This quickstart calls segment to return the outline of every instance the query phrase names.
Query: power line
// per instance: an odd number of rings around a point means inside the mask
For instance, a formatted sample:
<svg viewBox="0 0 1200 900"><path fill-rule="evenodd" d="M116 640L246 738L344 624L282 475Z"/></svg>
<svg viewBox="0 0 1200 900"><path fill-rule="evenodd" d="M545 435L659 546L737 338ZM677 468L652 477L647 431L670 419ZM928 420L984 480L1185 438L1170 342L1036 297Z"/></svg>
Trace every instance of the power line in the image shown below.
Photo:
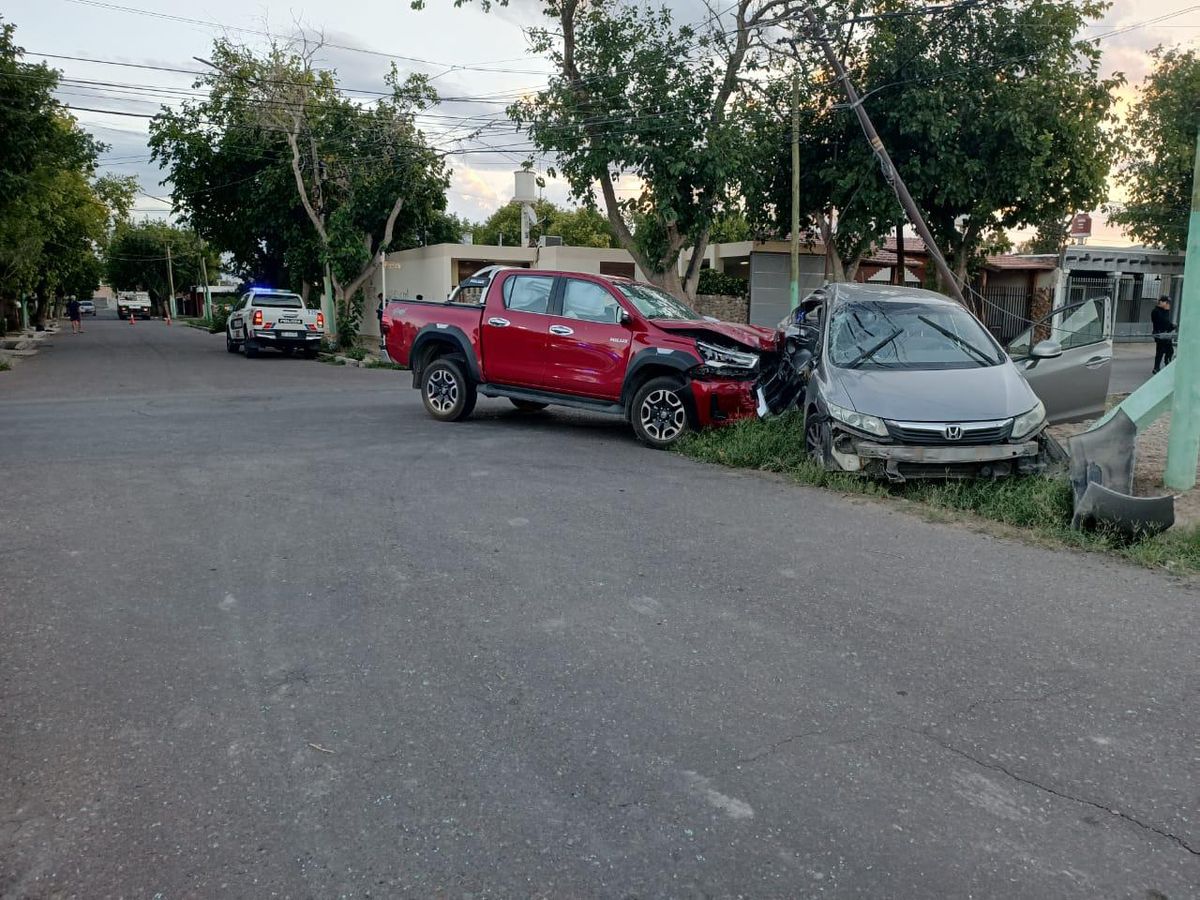
<svg viewBox="0 0 1200 900"><path fill-rule="evenodd" d="M209 20L198 19L95 0L66 0L73 3L125 13L139 15L224 31L232 31L273 39L277 36L267 31L226 24ZM323 41L323 47L361 53L388 59L397 60L442 68L447 66L452 70L462 70L511 74L546 74L540 70L526 70L457 63L451 63L377 51L365 48Z"/></svg>

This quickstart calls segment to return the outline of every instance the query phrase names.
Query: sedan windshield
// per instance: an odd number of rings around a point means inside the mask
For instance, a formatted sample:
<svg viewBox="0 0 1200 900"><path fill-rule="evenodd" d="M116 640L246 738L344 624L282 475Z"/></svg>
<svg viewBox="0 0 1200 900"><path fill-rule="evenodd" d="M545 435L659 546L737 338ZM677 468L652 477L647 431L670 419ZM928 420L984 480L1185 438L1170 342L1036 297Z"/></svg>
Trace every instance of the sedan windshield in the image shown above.
<svg viewBox="0 0 1200 900"><path fill-rule="evenodd" d="M649 319L699 320L704 317L673 296L657 288L637 282L618 282L614 285L635 307L641 315Z"/></svg>
<svg viewBox="0 0 1200 900"><path fill-rule="evenodd" d="M958 306L937 303L857 301L836 307L830 324L829 351L832 364L842 368L897 369L949 369L984 367L998 364L1001 358L993 341L975 318Z"/></svg>

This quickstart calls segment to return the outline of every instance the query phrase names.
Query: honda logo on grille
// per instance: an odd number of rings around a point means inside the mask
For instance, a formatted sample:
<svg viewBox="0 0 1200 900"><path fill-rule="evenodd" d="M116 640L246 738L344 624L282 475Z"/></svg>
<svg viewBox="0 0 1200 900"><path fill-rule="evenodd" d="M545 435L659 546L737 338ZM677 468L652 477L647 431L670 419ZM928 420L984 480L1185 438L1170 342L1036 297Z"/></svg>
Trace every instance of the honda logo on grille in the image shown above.
<svg viewBox="0 0 1200 900"><path fill-rule="evenodd" d="M947 425L944 429L943 433L945 438L950 441L956 441L961 439L963 435L963 430L961 425Z"/></svg>

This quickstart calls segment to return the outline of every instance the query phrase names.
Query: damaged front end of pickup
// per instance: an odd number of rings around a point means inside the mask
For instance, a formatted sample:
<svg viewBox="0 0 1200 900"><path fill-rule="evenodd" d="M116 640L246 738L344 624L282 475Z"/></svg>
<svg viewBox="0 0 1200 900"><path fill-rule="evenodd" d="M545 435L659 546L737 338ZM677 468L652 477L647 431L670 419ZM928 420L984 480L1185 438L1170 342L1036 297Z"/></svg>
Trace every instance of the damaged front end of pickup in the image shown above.
<svg viewBox="0 0 1200 900"><path fill-rule="evenodd" d="M695 346L702 363L688 372L699 427L708 427L726 424L742 419L780 414L793 407L804 392L807 364L812 359L781 334L762 337L753 348L740 342L733 344L728 335L710 335L697 333Z"/></svg>

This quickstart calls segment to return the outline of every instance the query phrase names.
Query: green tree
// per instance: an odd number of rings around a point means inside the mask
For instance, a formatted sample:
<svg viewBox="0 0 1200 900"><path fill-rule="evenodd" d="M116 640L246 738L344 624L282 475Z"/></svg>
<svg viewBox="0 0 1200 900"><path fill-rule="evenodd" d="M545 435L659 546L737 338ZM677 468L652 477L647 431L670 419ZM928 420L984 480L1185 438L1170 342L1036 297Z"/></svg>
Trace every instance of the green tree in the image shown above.
<svg viewBox="0 0 1200 900"><path fill-rule="evenodd" d="M1200 125L1200 58L1195 51L1180 48L1164 49L1160 47L1153 52L1155 68L1140 88L1140 96L1128 118L1118 179L1128 193L1128 203L1111 211L1111 218L1144 243L1174 251L1182 250L1186 243L1197 135Z"/></svg>
<svg viewBox="0 0 1200 900"><path fill-rule="evenodd" d="M647 5L590 3L579 0L542 0L542 11L555 25L526 30L532 51L547 56L555 70L546 89L509 107L510 118L528 131L534 146L557 159L550 176L564 175L574 199L595 207L598 188L612 232L651 281L677 294L693 296L714 221L732 199L730 190L746 146L737 123L729 118L741 75L758 64L764 54L753 46L767 24L782 18L794 0L738 0L698 26L677 24L669 11ZM633 195L618 197L618 178L633 187ZM687 251L683 277L679 276L679 259Z"/></svg>
<svg viewBox="0 0 1200 900"><path fill-rule="evenodd" d="M128 291L145 290L161 305L167 300L169 293L167 258L169 247L175 288L178 292L202 283L203 271L201 264L203 258L210 279L216 276L220 267L219 255L207 247L194 231L155 221L145 221L138 223L120 223L105 251L104 268L107 281L116 290Z"/></svg>
<svg viewBox="0 0 1200 900"><path fill-rule="evenodd" d="M1094 0L1016 0L1003 4L976 4L939 16L897 16L879 20L870 31L862 74L870 112L934 236L961 281L985 248L1009 229L1038 225L1094 206L1105 197L1107 177L1115 154L1113 94L1122 77L1103 78L1100 73L1101 51L1094 42L1077 38L1088 20L1098 18L1108 6ZM898 74L896 60L908 61Z"/></svg>
<svg viewBox="0 0 1200 900"><path fill-rule="evenodd" d="M903 213L889 185L879 175L879 168L852 113L841 105L840 84L820 80L801 92L799 142L801 242L811 247L820 241L826 252L826 277L835 281L853 280L861 259L894 227ZM789 236L791 213L791 119L792 87L789 78L768 82L742 99L750 149L737 183L751 226L757 231L783 238ZM861 52L861 45L850 49Z"/></svg>
<svg viewBox="0 0 1200 900"><path fill-rule="evenodd" d="M105 175L96 179L94 187L96 194L108 211L108 229L111 234L120 223L127 221L139 189L136 176Z"/></svg>
<svg viewBox="0 0 1200 900"><path fill-rule="evenodd" d="M110 211L93 180L97 154L105 147L81 128L53 95L59 74L43 64L32 65L24 61L22 49L16 45L14 25L0 21L0 83L4 91L4 103L0 104L0 254L0 299L33 294L32 318L41 324L51 306L69 294L90 293L98 283L99 263L95 252L105 238Z"/></svg>
<svg viewBox="0 0 1200 900"><path fill-rule="evenodd" d="M852 76L883 141L940 246L960 278L1010 229L1067 219L1076 210L1093 208L1103 197L1114 152L1112 94L1121 79L1100 77L1097 46L1075 37L1086 22L1106 9L1104 3L1067 0L1016 0L1012 3L965 5L936 14L907 14L904 3L887 0L871 10L880 15L857 29L841 31L839 43ZM801 104L802 226L831 249L831 275L851 277L859 258L894 228L902 213L865 142L858 122L812 47L801 43L797 64L809 73ZM790 91L778 80L746 98L759 152L746 167L742 178L747 210L785 235L790 207Z"/></svg>
<svg viewBox="0 0 1200 900"><path fill-rule="evenodd" d="M165 110L151 122L151 146L155 157L167 165L174 188L172 198L191 226L217 249L232 254L239 275L286 284L306 292L328 265L336 304L339 338L352 340L362 311L361 287L375 270L378 253L418 245L431 226L442 223L448 177L442 157L431 148L415 124L415 115L436 99L426 80L416 76L402 82L394 68L386 79L392 93L367 106L339 94L335 73L311 65L320 45L303 45L297 49L275 45L261 55L223 40L215 42L212 57L214 73L200 77L196 85L209 91L206 99L185 104L177 111Z"/></svg>
<svg viewBox="0 0 1200 900"><path fill-rule="evenodd" d="M530 239L535 242L544 235L561 236L565 244L572 246L607 248L617 246L610 224L604 215L591 208L564 209L545 199L533 203L536 222L530 225ZM504 246L520 246L522 207L518 204L509 204L500 208L482 223L472 229L474 243L491 245L503 242Z"/></svg>

